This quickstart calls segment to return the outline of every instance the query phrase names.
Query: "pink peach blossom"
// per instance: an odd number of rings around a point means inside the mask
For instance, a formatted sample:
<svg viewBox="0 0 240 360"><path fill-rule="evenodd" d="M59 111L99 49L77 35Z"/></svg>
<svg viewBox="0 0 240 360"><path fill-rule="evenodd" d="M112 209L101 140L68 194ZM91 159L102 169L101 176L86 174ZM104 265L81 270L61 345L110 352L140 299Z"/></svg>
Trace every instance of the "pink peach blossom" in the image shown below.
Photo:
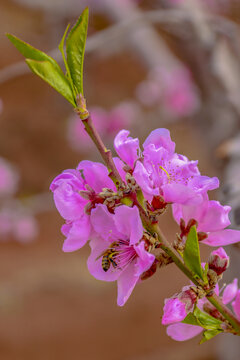
<svg viewBox="0 0 240 360"><path fill-rule="evenodd" d="M117 302L119 306L123 306L131 294L141 275L143 273L150 268L154 261L155 257L146 250L145 243L142 239L143 233L143 228L137 207L130 208L124 205L117 207L114 214L109 213L105 205L99 205L91 212L91 221L95 234L90 242L91 250L91 254L88 260L88 268L91 274L97 279L107 281L117 281L118 285L118 298ZM103 257L105 253L112 254L111 260L110 269L104 269L102 265Z"/></svg>

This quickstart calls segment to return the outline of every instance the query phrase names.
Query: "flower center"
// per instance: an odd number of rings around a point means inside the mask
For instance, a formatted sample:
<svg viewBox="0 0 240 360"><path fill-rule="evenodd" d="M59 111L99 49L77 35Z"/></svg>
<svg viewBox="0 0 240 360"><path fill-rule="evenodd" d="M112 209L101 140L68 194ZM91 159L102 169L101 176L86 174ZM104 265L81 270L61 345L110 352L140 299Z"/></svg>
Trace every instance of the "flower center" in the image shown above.
<svg viewBox="0 0 240 360"><path fill-rule="evenodd" d="M102 257L102 267L105 272L106 272L112 267L115 269L121 270L122 271L135 259L137 255L135 250L133 246L129 244L129 240L120 240L113 242L108 249L103 252L96 260L101 257Z"/></svg>

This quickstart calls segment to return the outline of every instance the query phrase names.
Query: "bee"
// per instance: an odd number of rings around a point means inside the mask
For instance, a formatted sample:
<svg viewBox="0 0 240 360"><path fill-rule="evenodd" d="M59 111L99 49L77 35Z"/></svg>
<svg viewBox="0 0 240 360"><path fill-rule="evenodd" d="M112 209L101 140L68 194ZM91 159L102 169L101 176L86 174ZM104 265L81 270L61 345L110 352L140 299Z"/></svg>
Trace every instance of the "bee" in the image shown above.
<svg viewBox="0 0 240 360"><path fill-rule="evenodd" d="M103 271L107 272L109 269L111 265L112 265L114 269L116 269L118 265L115 259L117 254L117 252L114 247L119 245L115 242L111 244L111 246L97 257L96 260L100 259L102 256L102 267Z"/></svg>
<svg viewBox="0 0 240 360"><path fill-rule="evenodd" d="M117 264L115 260L114 259L116 255L116 252L111 250L108 250L103 254L102 259L102 269L106 272L108 271L111 265L115 268L117 267Z"/></svg>

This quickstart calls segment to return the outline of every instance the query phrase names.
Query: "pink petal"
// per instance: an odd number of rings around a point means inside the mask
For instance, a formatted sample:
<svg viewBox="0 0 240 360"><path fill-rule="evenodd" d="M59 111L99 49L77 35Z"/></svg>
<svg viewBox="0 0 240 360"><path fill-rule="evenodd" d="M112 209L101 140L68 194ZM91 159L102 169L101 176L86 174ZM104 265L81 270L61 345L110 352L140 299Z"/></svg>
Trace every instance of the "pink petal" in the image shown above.
<svg viewBox="0 0 240 360"><path fill-rule="evenodd" d="M123 306L126 302L131 294L137 282L138 282L139 276L136 275L135 264L133 261L132 263L128 265L126 269L122 272L118 279L118 296L117 303L119 306Z"/></svg>
<svg viewBox="0 0 240 360"><path fill-rule="evenodd" d="M232 304L233 308L238 320L240 321L240 290L238 290L235 300Z"/></svg>
<svg viewBox="0 0 240 360"><path fill-rule="evenodd" d="M118 157L114 157L113 160L116 167L121 177L124 182L126 181L126 173L123 169L123 168L125 165L122 160L121 161Z"/></svg>
<svg viewBox="0 0 240 360"><path fill-rule="evenodd" d="M188 324L180 323L176 324L174 324L167 327L167 334L173 339L177 341L183 341L188 340L196 336L202 332L203 331L202 327Z"/></svg>
<svg viewBox="0 0 240 360"><path fill-rule="evenodd" d="M205 212L201 218L199 222L198 231L208 232L217 231L221 230L230 225L230 221L228 216L229 212L232 209L228 206L223 206L217 201L208 201L208 207L207 207Z"/></svg>
<svg viewBox="0 0 240 360"><path fill-rule="evenodd" d="M87 184L97 192L101 192L103 188L108 188L115 189L115 186L111 179L110 179L108 175L108 171L107 167L100 163L85 160L80 162L77 168L80 172L82 172L83 176L86 181Z"/></svg>
<svg viewBox="0 0 240 360"><path fill-rule="evenodd" d="M138 257L136 265L136 275L139 276L150 268L153 263L155 259L155 256L147 251L146 252L145 248L143 240L139 245L135 245L134 247Z"/></svg>
<svg viewBox="0 0 240 360"><path fill-rule="evenodd" d="M133 168L134 164L138 157L139 144L139 140L137 138L133 139L132 137L128 137L128 136L130 132L126 130L121 130L117 135L114 140L114 146L117 153L122 160L132 168Z"/></svg>
<svg viewBox="0 0 240 360"><path fill-rule="evenodd" d="M164 313L163 317L162 318L162 325L166 325L182 321L187 315L186 308L186 304L185 304L177 298L169 298L168 300L167 298L163 309Z"/></svg>
<svg viewBox="0 0 240 360"><path fill-rule="evenodd" d="M172 211L173 217L178 224L180 223L181 218L183 218L183 214L182 207L184 207L180 204L174 204L176 203L172 204Z"/></svg>
<svg viewBox="0 0 240 360"><path fill-rule="evenodd" d="M237 293L238 289L238 278L234 279L232 283L228 284L224 290L222 298L223 303L226 304L230 303L235 297Z"/></svg>
<svg viewBox="0 0 240 360"><path fill-rule="evenodd" d="M131 245L135 244L142 238L143 232L143 228L141 220L139 214L138 208L135 206L131 208L127 206L123 205L117 208L116 207L114 220L117 228L119 232L123 234L125 238L129 239L130 246Z"/></svg>
<svg viewBox="0 0 240 360"><path fill-rule="evenodd" d="M184 204L199 204L202 200L202 196L198 194L196 194L196 192L190 188L181 184L171 183L162 186L164 200L167 202L170 202Z"/></svg>
<svg viewBox="0 0 240 360"><path fill-rule="evenodd" d="M154 144L156 148L159 148L162 147L169 151L167 152L174 153L175 149L175 144L171 139L169 130L168 130L164 128L160 128L153 131L152 131L143 144L143 148L145 149L148 145L153 144Z"/></svg>
<svg viewBox="0 0 240 360"><path fill-rule="evenodd" d="M90 222L89 216L85 215L84 215L78 220L74 221L69 229L67 234L67 238L64 242L62 250L65 252L70 252L75 251L83 247L89 239L91 227ZM66 235L66 226L63 230L64 235Z"/></svg>
<svg viewBox="0 0 240 360"><path fill-rule="evenodd" d="M81 197L79 193L72 187L72 185L66 182L63 182L55 189L53 195L55 204L57 209L63 218L67 220L75 220L79 218L82 214L87 201Z"/></svg>
<svg viewBox="0 0 240 360"><path fill-rule="evenodd" d="M145 196L148 200L151 200L153 195L159 195L159 189L157 188L153 188L153 183L150 179L149 175L143 164L139 161L137 161L133 174L134 177L136 181L143 191Z"/></svg>
<svg viewBox="0 0 240 360"><path fill-rule="evenodd" d="M208 238L200 242L211 246L223 246L239 242L240 240L240 231L229 229L224 229L226 230L217 231L209 234Z"/></svg>
<svg viewBox="0 0 240 360"><path fill-rule="evenodd" d="M117 236L121 236L117 230L114 219L114 215L110 213L109 212L106 206L101 204L91 211L91 222L94 229L101 237L107 241L113 242L115 238L121 238Z"/></svg>
<svg viewBox="0 0 240 360"><path fill-rule="evenodd" d="M215 287L214 291L218 297L219 295L219 284L217 283Z"/></svg>
<svg viewBox="0 0 240 360"><path fill-rule="evenodd" d="M216 177L200 176L196 176L191 180L189 182L189 186L190 186L196 189L201 192L206 192L210 190L213 190L219 187L219 179Z"/></svg>

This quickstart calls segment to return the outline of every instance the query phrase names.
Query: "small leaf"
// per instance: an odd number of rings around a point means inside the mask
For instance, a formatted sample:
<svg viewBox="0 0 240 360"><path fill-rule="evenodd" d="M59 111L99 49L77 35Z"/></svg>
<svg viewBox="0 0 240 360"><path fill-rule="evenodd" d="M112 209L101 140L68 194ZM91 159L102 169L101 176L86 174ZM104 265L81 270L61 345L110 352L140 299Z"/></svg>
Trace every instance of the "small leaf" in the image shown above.
<svg viewBox="0 0 240 360"><path fill-rule="evenodd" d="M22 54L26 59L27 64L33 72L39 76L49 84L63 96L75 107L76 107L74 96L72 91L71 86L67 78L65 78L64 74L58 64L54 59L43 52L35 48L14 36L10 34L6 34L9 39Z"/></svg>
<svg viewBox="0 0 240 360"><path fill-rule="evenodd" d="M13 35L9 34L5 34L8 38L19 51L24 57L30 59L38 61L48 61L52 63L56 68L59 68L59 66L55 60L54 59L43 52L33 47L32 46Z"/></svg>
<svg viewBox="0 0 240 360"><path fill-rule="evenodd" d="M26 62L32 71L50 85L70 102L74 107L76 106L71 87L68 81L65 77L62 71L55 67L51 62L47 61L37 61L29 59L26 59Z"/></svg>
<svg viewBox="0 0 240 360"><path fill-rule="evenodd" d="M203 271L202 269L200 256L199 245L196 228L195 226L192 226L189 233L186 241L185 248L183 255L183 258L186 265L193 273L203 280Z"/></svg>
<svg viewBox="0 0 240 360"><path fill-rule="evenodd" d="M71 85L73 93L74 93L75 97L76 97L77 94L75 90L71 76L70 70L67 62L64 50L64 45L66 36L70 26L70 24L69 23L62 38L60 43L58 47L62 55L63 60L65 65L67 76L68 79Z"/></svg>
<svg viewBox="0 0 240 360"><path fill-rule="evenodd" d="M193 313L189 313L182 322L183 323L197 326L201 326L201 325L198 321L194 314Z"/></svg>
<svg viewBox="0 0 240 360"><path fill-rule="evenodd" d="M224 331L223 330L219 330L215 329L217 330L207 330L203 332L203 337L200 342L200 344L201 344L211 339L220 333Z"/></svg>
<svg viewBox="0 0 240 360"><path fill-rule="evenodd" d="M88 8L86 8L81 15L75 25L71 30L66 41L67 62L70 70L72 80L74 84L77 89L78 93L83 95L83 67L85 47L87 35L88 23Z"/></svg>
<svg viewBox="0 0 240 360"><path fill-rule="evenodd" d="M221 330L221 326L222 322L219 320L213 317L205 312L203 312L197 307L196 306L193 313L199 324L199 325L208 330L217 330L215 329Z"/></svg>

